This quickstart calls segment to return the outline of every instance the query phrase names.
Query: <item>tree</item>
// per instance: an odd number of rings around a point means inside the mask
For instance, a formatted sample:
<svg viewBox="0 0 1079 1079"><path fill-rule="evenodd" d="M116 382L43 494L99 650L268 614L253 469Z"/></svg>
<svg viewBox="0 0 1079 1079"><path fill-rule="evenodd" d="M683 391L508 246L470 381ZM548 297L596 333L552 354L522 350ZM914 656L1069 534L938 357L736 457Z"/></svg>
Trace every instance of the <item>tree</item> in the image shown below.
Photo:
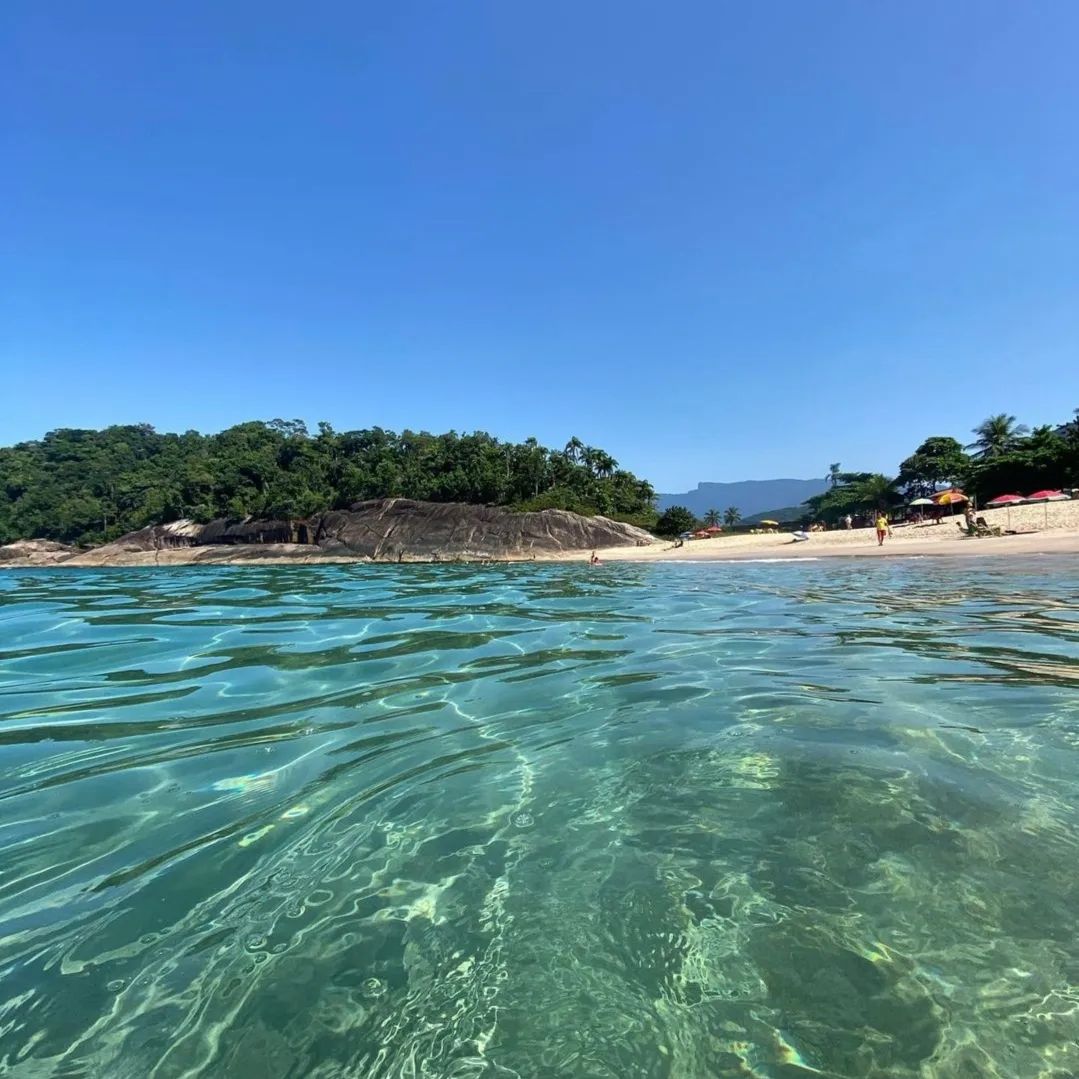
<svg viewBox="0 0 1079 1079"><path fill-rule="evenodd" d="M999 456L1017 448L1029 429L1024 425L1017 424L1016 417L1012 415L1001 413L989 417L976 427L973 432L979 437L966 448L976 450L975 457L983 459Z"/></svg>
<svg viewBox="0 0 1079 1079"><path fill-rule="evenodd" d="M1079 452L1058 429L1050 425L1044 425L1035 429L1028 438L1020 440L1008 451L984 457L977 461L971 472L968 492L983 501L1003 491L1030 492L1037 489L1061 487L1072 481Z"/></svg>
<svg viewBox="0 0 1079 1079"><path fill-rule="evenodd" d="M831 488L838 486L841 480L841 466L838 461L829 465L828 474Z"/></svg>
<svg viewBox="0 0 1079 1079"><path fill-rule="evenodd" d="M735 526L741 519L741 512L737 507L731 506L726 509L723 516L724 522L729 526Z"/></svg>
<svg viewBox="0 0 1079 1079"><path fill-rule="evenodd" d="M895 480L889 478L882 474L877 473L868 475L855 486L855 493L862 507L868 509L885 509L898 501L898 496L895 485Z"/></svg>
<svg viewBox="0 0 1079 1079"><path fill-rule="evenodd" d="M618 469L618 463L612 456L601 450L593 449L591 459L591 467L595 475L599 478L608 478Z"/></svg>
<svg viewBox="0 0 1079 1079"><path fill-rule="evenodd" d="M847 514L853 514L873 509L882 509L897 503L899 498L894 481L879 473L841 473L839 485L806 500L812 518L833 522L837 521Z"/></svg>
<svg viewBox="0 0 1079 1079"><path fill-rule="evenodd" d="M928 496L934 493L941 484L961 484L969 473L971 461L957 440L947 436L935 436L925 440L912 455L902 462L895 486L904 490L909 497Z"/></svg>
<svg viewBox="0 0 1079 1079"><path fill-rule="evenodd" d="M711 527L717 526L721 520L721 516L718 510L714 509L709 509L706 513L703 519L705 525Z"/></svg>
<svg viewBox="0 0 1079 1079"><path fill-rule="evenodd" d="M566 459L572 463L577 464L581 462L585 444L578 438L574 436L569 439L564 448L563 453Z"/></svg>
<svg viewBox="0 0 1079 1079"><path fill-rule="evenodd" d="M691 532L699 528L699 523L691 511L682 506L673 506L664 511L656 523L655 531L659 536L675 537L687 532Z"/></svg>

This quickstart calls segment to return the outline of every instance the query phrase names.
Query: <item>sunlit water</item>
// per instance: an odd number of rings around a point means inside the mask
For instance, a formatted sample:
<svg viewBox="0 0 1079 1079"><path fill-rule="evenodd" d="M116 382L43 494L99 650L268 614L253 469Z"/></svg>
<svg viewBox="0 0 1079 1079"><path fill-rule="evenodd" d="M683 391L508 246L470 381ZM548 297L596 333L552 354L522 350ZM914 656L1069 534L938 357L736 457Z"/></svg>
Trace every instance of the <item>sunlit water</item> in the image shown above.
<svg viewBox="0 0 1079 1079"><path fill-rule="evenodd" d="M1079 560L1021 561L566 567L331 567L12 572L0 576L0 1075L127 1077L557 1077L848 1076L1065 1077L1079 1070Z"/></svg>

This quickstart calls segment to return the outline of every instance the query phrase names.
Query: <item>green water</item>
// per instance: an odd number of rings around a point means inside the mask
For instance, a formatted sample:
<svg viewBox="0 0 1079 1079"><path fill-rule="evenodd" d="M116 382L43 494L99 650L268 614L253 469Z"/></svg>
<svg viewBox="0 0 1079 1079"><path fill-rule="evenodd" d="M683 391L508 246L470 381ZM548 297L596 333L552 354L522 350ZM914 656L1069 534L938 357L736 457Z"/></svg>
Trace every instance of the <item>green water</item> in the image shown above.
<svg viewBox="0 0 1079 1079"><path fill-rule="evenodd" d="M1058 1077L1079 1073L1079 559L1021 560L575 567L333 567L11 572L0 576L0 1076L129 1077L594 1077L807 1076Z"/></svg>

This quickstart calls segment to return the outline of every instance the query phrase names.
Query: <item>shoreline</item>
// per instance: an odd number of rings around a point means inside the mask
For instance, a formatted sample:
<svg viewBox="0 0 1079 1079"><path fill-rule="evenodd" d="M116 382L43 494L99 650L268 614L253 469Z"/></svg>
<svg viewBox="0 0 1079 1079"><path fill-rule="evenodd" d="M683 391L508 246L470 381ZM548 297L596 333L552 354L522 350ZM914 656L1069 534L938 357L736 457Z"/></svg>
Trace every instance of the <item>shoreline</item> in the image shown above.
<svg viewBox="0 0 1079 1079"><path fill-rule="evenodd" d="M728 534L706 539L687 541L683 547L672 549L670 543L637 549L617 548L597 552L601 561L649 561L658 559L671 562L741 561L774 559L786 561L833 558L882 559L910 557L955 557L964 559L1014 555L1079 554L1079 500L981 511L989 527L1016 533L997 536L969 537L956 528L959 515L945 517L940 524L897 525L882 546L878 546L874 529L868 528L811 533L805 542L794 542L789 534Z"/></svg>
<svg viewBox="0 0 1079 1079"><path fill-rule="evenodd" d="M853 559L955 558L968 559L1031 556L1079 555L1079 532L1051 532L987 538L923 539L915 537L889 540L878 547L874 536L862 542L828 543L829 533L814 534L809 541L795 543L774 535L700 541L691 547L675 548L659 543L647 547L597 549L601 564L693 564L746 562L767 563ZM58 569L85 570L120 568L164 568L194 566L423 565L588 564L591 551L581 550L509 557L465 557L439 560L405 559L398 561L376 561L360 556L322 554L308 547L296 551L287 545L265 545L240 552L233 548L199 547L128 553L115 558L97 560L81 557L55 562L0 562L0 569ZM735 542L740 539L761 541L751 544Z"/></svg>
<svg viewBox="0 0 1079 1079"><path fill-rule="evenodd" d="M764 546L724 550L718 547L708 551L663 550L653 554L651 547L638 552L615 549L598 552L601 562L645 562L649 561L698 563L818 561L824 559L857 559L945 558L978 559L995 557L1079 554L1079 534L1051 535L1006 536L980 539L973 538L942 541L894 540L877 547L875 539L865 545L813 543L814 536L810 541L798 543L784 541Z"/></svg>
<svg viewBox="0 0 1079 1079"><path fill-rule="evenodd" d="M789 533L728 533L707 539L691 540L680 548L660 539L643 546L595 548L601 563L788 561L835 559L889 559L919 557L974 559L1009 556L1079 554L1079 499L1067 502L988 511L983 514L990 526L1016 530L1014 535L971 537L959 533L952 518L939 525L899 525L881 547L877 545L874 531L869 528L811 533L805 542L794 542ZM68 567L72 569L203 565L220 566L352 564L373 565L471 565L525 563L588 563L592 551L586 548L493 554L475 548L447 558L405 557L373 561L369 556L326 550L314 545L275 543L235 545L214 544L140 549L119 544L80 552L72 557L50 541L26 541L43 544L36 557L0 560L0 569Z"/></svg>

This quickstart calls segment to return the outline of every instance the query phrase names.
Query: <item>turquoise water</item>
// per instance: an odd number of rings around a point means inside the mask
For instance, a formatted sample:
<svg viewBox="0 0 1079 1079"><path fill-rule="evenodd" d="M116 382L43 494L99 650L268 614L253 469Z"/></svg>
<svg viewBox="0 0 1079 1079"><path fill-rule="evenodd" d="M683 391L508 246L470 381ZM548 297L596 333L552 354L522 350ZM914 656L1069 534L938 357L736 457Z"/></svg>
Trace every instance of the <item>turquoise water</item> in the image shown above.
<svg viewBox="0 0 1079 1079"><path fill-rule="evenodd" d="M0 584L0 1076L521 1078L525 1077L1076 1076L1079 1062L1079 560L1041 559L953 564L936 560L751 565L245 568L7 572Z"/></svg>

